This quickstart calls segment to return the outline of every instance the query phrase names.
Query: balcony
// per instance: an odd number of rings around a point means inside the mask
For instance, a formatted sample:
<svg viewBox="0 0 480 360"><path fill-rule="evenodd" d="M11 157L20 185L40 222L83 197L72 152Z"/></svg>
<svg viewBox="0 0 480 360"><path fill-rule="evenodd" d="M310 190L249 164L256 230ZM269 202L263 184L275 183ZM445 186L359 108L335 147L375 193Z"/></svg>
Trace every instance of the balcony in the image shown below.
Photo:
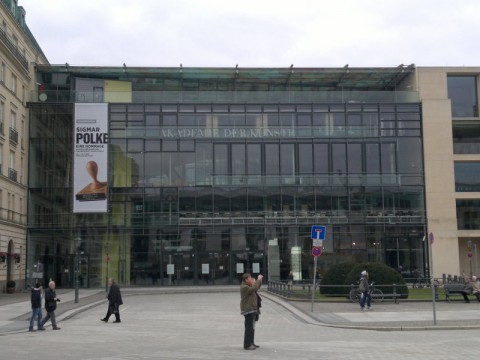
<svg viewBox="0 0 480 360"><path fill-rule="evenodd" d="M4 45L10 52L13 56L25 69L26 70L28 70L28 62L24 55L20 52L18 48L8 37L6 33L3 29L0 29L0 42L4 44Z"/></svg>
<svg viewBox="0 0 480 360"><path fill-rule="evenodd" d="M13 181L17 182L17 179L18 175L17 171L11 168L9 168L8 171L8 178Z"/></svg>
<svg viewBox="0 0 480 360"><path fill-rule="evenodd" d="M17 143L18 145L18 134L17 130L11 127L10 130L10 142L16 145Z"/></svg>

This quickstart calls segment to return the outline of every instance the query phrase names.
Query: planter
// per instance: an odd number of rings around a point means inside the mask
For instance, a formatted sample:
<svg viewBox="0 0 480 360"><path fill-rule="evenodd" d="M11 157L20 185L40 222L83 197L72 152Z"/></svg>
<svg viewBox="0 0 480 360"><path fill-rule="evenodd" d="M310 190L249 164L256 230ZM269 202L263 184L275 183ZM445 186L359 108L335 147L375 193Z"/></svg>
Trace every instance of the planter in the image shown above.
<svg viewBox="0 0 480 360"><path fill-rule="evenodd" d="M11 294L15 293L15 287L7 287L7 293Z"/></svg>

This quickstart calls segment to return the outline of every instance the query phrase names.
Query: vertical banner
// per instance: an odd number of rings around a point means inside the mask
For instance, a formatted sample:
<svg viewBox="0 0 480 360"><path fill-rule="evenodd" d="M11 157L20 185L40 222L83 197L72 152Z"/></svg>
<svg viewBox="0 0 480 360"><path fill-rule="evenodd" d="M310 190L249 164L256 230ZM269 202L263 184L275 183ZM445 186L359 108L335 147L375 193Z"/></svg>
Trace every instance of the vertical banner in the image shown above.
<svg viewBox="0 0 480 360"><path fill-rule="evenodd" d="M75 103L74 150L74 190L73 213L96 213L107 212L107 207L108 179L107 175L108 165L108 104L104 103Z"/></svg>

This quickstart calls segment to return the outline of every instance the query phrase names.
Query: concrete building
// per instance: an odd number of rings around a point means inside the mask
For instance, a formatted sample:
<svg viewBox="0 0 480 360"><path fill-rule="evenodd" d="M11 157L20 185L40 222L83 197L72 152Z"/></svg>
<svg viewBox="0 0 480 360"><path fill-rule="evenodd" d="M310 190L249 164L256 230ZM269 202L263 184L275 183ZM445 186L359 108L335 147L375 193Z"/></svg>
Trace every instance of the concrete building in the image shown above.
<svg viewBox="0 0 480 360"><path fill-rule="evenodd" d="M35 74L34 63L49 63L25 23L25 10L17 4L17 0L1 0L0 5L0 289L5 289L8 280L16 281L16 288L23 288L25 279L26 261L26 237L28 146L28 113L27 104L28 98L35 87Z"/></svg>
<svg viewBox="0 0 480 360"><path fill-rule="evenodd" d="M433 269L436 277L443 274L462 275L479 274L478 249L480 244L479 207L479 164L480 157L479 136L480 126L478 108L478 80L480 68L476 67L422 67L416 69L415 76L409 86L418 90L422 106L426 201L428 231L432 233L434 241L432 245Z"/></svg>

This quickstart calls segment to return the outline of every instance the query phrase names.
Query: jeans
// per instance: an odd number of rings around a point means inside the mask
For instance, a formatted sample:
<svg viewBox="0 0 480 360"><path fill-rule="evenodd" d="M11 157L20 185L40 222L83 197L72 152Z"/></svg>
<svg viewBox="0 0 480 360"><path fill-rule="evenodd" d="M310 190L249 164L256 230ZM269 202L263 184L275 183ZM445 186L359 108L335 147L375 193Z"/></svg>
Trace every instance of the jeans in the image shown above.
<svg viewBox="0 0 480 360"><path fill-rule="evenodd" d="M42 324L42 308L33 308L32 311L32 315L30 321L29 330L33 330L34 326L35 319L37 319L37 325L38 329L41 329L43 327Z"/></svg>
<svg viewBox="0 0 480 360"><path fill-rule="evenodd" d="M371 296L369 292L364 292L361 294L360 303L361 308L364 308L366 304L367 307L371 307Z"/></svg>

